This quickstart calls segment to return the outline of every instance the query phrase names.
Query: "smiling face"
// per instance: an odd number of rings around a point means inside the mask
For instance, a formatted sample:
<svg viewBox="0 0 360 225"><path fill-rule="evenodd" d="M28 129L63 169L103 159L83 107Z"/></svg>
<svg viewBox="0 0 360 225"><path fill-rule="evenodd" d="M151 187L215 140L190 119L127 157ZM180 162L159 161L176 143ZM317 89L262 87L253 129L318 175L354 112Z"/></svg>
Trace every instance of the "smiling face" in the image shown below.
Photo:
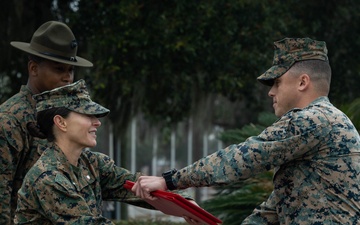
<svg viewBox="0 0 360 225"><path fill-rule="evenodd" d="M74 112L71 112L67 118L63 118L63 126L62 130L65 138L67 139L69 144L76 148L94 147L97 143L96 141L96 137L97 128L101 126L100 120L96 117L92 115L87 115Z"/></svg>
<svg viewBox="0 0 360 225"><path fill-rule="evenodd" d="M298 103L300 100L298 89L301 84L298 76L293 76L288 70L285 74L280 77L275 79L273 84L268 94L273 100L273 107L275 111L275 116L279 117L283 116L285 113L294 108L298 107Z"/></svg>

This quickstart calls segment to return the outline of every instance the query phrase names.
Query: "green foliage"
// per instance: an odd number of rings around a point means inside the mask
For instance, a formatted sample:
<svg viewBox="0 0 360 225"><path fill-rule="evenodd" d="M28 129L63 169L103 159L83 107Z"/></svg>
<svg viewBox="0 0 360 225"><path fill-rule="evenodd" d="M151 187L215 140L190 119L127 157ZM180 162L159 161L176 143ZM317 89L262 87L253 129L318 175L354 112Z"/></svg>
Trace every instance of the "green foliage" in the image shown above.
<svg viewBox="0 0 360 225"><path fill-rule="evenodd" d="M19 52L10 47L9 42L13 40L29 41L33 31L46 20L54 19L69 22L80 44L79 55L86 56L94 62L95 67L87 71L86 81L93 89L94 100L100 101L112 110L110 116L118 131L126 130L131 117L140 111L144 113L148 119L156 123L170 123L175 124L187 117L197 108L198 102L209 94L220 94L231 100L245 100L247 105L259 111L264 110L263 102L256 87L255 78L263 72L272 64L272 42L285 37L306 36L326 41L328 46L330 62L333 68L333 77L331 98L334 103L345 103L360 96L355 87L360 86L360 71L356 56L360 47L360 42L355 34L360 31L359 20L360 5L354 0L321 0L317 1L305 0L275 1L247 0L171 1L146 1L130 0L118 1L78 0L54 1L48 0L40 1L2 1L2 33L5 39L1 41L3 57L0 74L2 78L1 100L18 91L20 84L26 83L26 57L19 57Z"/></svg>
<svg viewBox="0 0 360 225"><path fill-rule="evenodd" d="M153 122L166 121L170 123L176 123L189 115L199 99L209 93L221 94L232 100L243 99L246 95L248 104L259 104L256 94L254 79L270 66L272 58L272 42L287 36L306 36L327 41L330 61L333 68L333 77L331 99L336 103L348 102L360 96L355 87L360 85L359 75L360 71L356 56L360 47L360 43L355 34L359 32L360 5L354 0L326 0L313 1L309 0L271 1L252 0L230 1L219 0L201 1L140 1L136 0L114 1L77 1L73 0L57 1L48 0L40 1L2 1L2 33L5 38L1 41L3 57L0 73L1 77L9 76L10 80L3 78L1 84L4 88L11 86L11 91L1 87L1 100L18 91L20 84L26 83L26 57L19 57L19 52L10 47L9 42L13 40L29 41L33 31L44 21L52 19L66 21L72 27L81 46L79 54L91 58L96 66L87 75L86 79L94 88L95 99L100 101L111 109L113 122L121 123L119 130L126 129L130 116L142 110Z"/></svg>
<svg viewBox="0 0 360 225"><path fill-rule="evenodd" d="M217 196L209 200L205 201L202 205L204 209L205 209L222 220L224 224L231 225L237 225L249 215L250 215L254 208L267 199L273 189L272 180L273 172L265 172L245 181L237 182L222 188L218 188L217 194L216 192L213 196Z"/></svg>
<svg viewBox="0 0 360 225"><path fill-rule="evenodd" d="M243 98L245 94L251 93L255 84L254 77L260 73L258 65L265 62L264 54L254 50L262 37L244 38L253 26L260 26L259 21L255 19L262 14L257 1L236 1L230 2L213 0L200 2L162 1L161 3L152 1L112 1L105 3L98 1L80 1L78 11L73 16L71 21L75 21L73 27L91 43L90 53L94 58L96 72L89 78L96 90L96 97L109 106L115 121L125 127L129 117L124 111L131 111L135 113L141 110L151 121L160 122L176 123L184 119L198 103L204 94L213 93L221 94L233 100L238 100ZM250 10L254 11L259 8L259 13L252 14L246 13Z"/></svg>
<svg viewBox="0 0 360 225"><path fill-rule="evenodd" d="M214 195L215 197L206 201L202 204L205 209L222 219L224 223L230 225L234 224L235 225L246 218L253 210L257 206L262 202L267 199L273 188L272 181L273 172L264 172L244 181L240 181L223 187L218 187L217 191ZM220 137L221 140L228 143L238 143L243 141L250 136L258 135L264 128L272 124L276 119L276 115L264 112L259 114L258 120L258 124L254 124L246 125L240 129L224 131Z"/></svg>
<svg viewBox="0 0 360 225"><path fill-rule="evenodd" d="M258 123L256 124L252 124L245 125L240 129L235 129L227 130L219 135L219 139L226 145L229 145L235 143L239 143L245 141L248 137L257 135L268 126L272 124L277 118L276 117L273 113L263 112L259 114L258 119Z"/></svg>
<svg viewBox="0 0 360 225"><path fill-rule="evenodd" d="M359 129L360 127L360 98L358 98L353 101L347 104L343 104L340 108L351 120L356 128Z"/></svg>

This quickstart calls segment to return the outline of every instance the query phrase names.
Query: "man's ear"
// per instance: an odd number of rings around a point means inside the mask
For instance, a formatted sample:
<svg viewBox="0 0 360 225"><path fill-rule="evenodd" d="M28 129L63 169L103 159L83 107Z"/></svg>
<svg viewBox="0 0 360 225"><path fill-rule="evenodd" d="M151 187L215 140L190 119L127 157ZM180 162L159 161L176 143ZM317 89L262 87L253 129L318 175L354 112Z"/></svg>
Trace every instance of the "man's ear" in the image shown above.
<svg viewBox="0 0 360 225"><path fill-rule="evenodd" d="M67 125L65 118L63 118L63 117L59 115L55 115L53 119L53 121L56 127L57 126L60 130L65 131L66 131Z"/></svg>
<svg viewBox="0 0 360 225"><path fill-rule="evenodd" d="M299 77L299 84L298 89L302 91L307 89L309 87L310 83L310 78L308 74L301 74Z"/></svg>
<svg viewBox="0 0 360 225"><path fill-rule="evenodd" d="M30 60L29 59L28 66L28 70L29 76L37 76L38 72L38 65L39 67L38 63L34 62L36 61Z"/></svg>

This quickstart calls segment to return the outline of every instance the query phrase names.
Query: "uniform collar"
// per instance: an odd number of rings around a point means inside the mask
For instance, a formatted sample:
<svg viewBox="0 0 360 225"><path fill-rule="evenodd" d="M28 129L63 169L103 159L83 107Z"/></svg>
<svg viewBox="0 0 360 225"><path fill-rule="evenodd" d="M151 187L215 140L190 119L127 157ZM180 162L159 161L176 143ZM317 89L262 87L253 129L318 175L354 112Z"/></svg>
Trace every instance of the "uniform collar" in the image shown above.
<svg viewBox="0 0 360 225"><path fill-rule="evenodd" d="M95 177L94 176L91 172L86 163L86 158L84 154L82 153L80 157L78 166L76 167L71 164L67 159L65 155L59 147L54 143L52 147L54 151L54 156L56 157L57 161L57 168L65 174L66 174L75 187L76 187L77 191L81 191L82 189L95 181Z"/></svg>

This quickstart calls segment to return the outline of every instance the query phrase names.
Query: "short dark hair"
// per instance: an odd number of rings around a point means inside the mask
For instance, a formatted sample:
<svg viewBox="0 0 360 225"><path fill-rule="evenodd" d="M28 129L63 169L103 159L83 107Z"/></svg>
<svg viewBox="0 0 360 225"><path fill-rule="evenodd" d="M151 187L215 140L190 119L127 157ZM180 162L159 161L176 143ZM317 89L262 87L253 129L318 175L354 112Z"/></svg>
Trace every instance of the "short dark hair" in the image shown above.
<svg viewBox="0 0 360 225"><path fill-rule="evenodd" d="M303 60L305 61L300 61L295 63L289 70L291 74L298 75L302 73L304 73L308 74L314 83L315 86L318 91L324 94L328 94L329 92L331 80L331 74L332 74L330 65L328 61L318 60Z"/></svg>
<svg viewBox="0 0 360 225"><path fill-rule="evenodd" d="M28 60L30 61L31 60L37 63L40 63L45 60L44 58L31 54L28 55Z"/></svg>
<svg viewBox="0 0 360 225"><path fill-rule="evenodd" d="M41 138L45 138L50 142L54 142L55 138L53 130L53 126L54 124L53 119L55 115L59 115L65 118L67 118L71 110L68 109L64 107L59 107L55 108L52 108L47 110L41 111L37 113L37 125L31 124L32 123L27 124L27 127L32 136L33 136Z"/></svg>

